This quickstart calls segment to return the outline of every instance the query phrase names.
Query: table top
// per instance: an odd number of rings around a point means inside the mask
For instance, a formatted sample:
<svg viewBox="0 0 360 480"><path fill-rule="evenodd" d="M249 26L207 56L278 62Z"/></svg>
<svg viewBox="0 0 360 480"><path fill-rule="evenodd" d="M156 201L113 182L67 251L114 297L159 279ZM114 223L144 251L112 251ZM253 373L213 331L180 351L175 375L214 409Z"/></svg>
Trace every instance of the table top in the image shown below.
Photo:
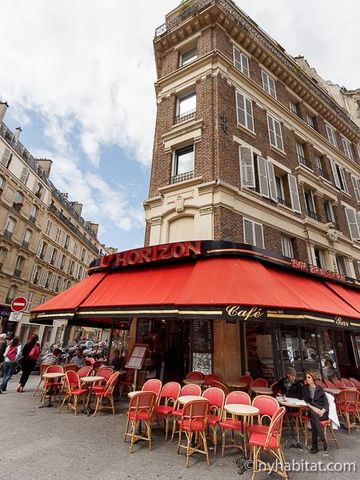
<svg viewBox="0 0 360 480"><path fill-rule="evenodd" d="M240 404L228 404L224 406L224 409L228 412L232 414L244 416L250 416L259 414L259 409L256 407L248 405Z"/></svg>
<svg viewBox="0 0 360 480"><path fill-rule="evenodd" d="M273 393L272 389L269 387L251 387L250 389L253 393L267 395L272 395Z"/></svg>
<svg viewBox="0 0 360 480"><path fill-rule="evenodd" d="M81 381L86 383L90 383L98 381L104 380L104 377L100 376L86 376L79 379L81 380Z"/></svg>
<svg viewBox="0 0 360 480"><path fill-rule="evenodd" d="M45 373L43 374L43 378L52 379L54 379L65 376L65 373L55 373L57 372L52 373L48 372L50 373Z"/></svg>
<svg viewBox="0 0 360 480"><path fill-rule="evenodd" d="M202 385L204 384L204 380L196 379L185 379L184 378L183 383L187 385L188 384Z"/></svg>
<svg viewBox="0 0 360 480"><path fill-rule="evenodd" d="M126 370L120 370L119 373L121 375L127 374L128 371Z"/></svg>
<svg viewBox="0 0 360 480"><path fill-rule="evenodd" d="M185 396L181 396L177 399L180 404L185 404L189 402L189 401L198 400L206 400L205 398L201 396L191 395L183 395Z"/></svg>
<svg viewBox="0 0 360 480"><path fill-rule="evenodd" d="M277 401L278 399L279 404L286 407L299 408L307 406L306 402L303 400L298 399L290 397L284 399L281 397L276 397Z"/></svg>
<svg viewBox="0 0 360 480"><path fill-rule="evenodd" d="M249 385L245 382L237 381L229 381L231 382L227 382L227 384L229 387L240 388L245 388Z"/></svg>
<svg viewBox="0 0 360 480"><path fill-rule="evenodd" d="M128 396L130 399L136 394L140 393L142 391L130 391L128 394Z"/></svg>
<svg viewBox="0 0 360 480"><path fill-rule="evenodd" d="M340 389L326 388L324 388L324 391L329 393L333 395L340 395L338 394L342 391Z"/></svg>

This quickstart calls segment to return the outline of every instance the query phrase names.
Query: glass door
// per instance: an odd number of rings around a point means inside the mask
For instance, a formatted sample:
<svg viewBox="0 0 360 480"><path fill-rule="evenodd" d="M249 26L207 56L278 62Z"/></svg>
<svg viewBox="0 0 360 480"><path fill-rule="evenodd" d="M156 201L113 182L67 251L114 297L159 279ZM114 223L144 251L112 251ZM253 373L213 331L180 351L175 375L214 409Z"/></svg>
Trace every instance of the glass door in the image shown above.
<svg viewBox="0 0 360 480"><path fill-rule="evenodd" d="M331 380L334 376L334 375L338 376L338 372L337 363L334 345L332 335L331 329L320 329L318 337L320 350L320 359L321 367L323 378Z"/></svg>
<svg viewBox="0 0 360 480"><path fill-rule="evenodd" d="M312 371L316 372L320 375L320 360L319 355L318 344L315 327L302 327L301 330L301 335L300 339L301 343L301 353L304 371Z"/></svg>
<svg viewBox="0 0 360 480"><path fill-rule="evenodd" d="M283 376L285 376L288 368L291 367L295 369L298 377L302 378L303 371L301 357L301 340L298 334L298 328L295 326L288 326L282 325L280 333L281 360L282 362Z"/></svg>

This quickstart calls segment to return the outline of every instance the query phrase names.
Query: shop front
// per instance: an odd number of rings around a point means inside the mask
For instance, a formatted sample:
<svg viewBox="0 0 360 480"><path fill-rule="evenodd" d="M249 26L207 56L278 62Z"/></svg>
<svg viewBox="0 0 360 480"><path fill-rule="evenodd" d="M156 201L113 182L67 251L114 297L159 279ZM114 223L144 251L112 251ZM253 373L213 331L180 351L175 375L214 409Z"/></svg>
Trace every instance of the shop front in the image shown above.
<svg viewBox="0 0 360 480"><path fill-rule="evenodd" d="M137 343L148 345L148 355L143 368L143 378L155 376L164 380L182 380L190 370L199 370L205 373L217 373L226 381L235 380L248 371L255 377L265 377L271 381L283 375L289 366L293 366L300 376L308 369L319 371L324 377L329 376L330 366L341 376L359 376L360 316L360 291L353 280L308 266L295 264L246 245L212 241L176 242L175 243L127 251L103 257L90 266L88 278L33 310L33 322L50 324L56 316L66 317L68 324L91 328L108 328L117 331L120 323L127 325L126 354Z"/></svg>

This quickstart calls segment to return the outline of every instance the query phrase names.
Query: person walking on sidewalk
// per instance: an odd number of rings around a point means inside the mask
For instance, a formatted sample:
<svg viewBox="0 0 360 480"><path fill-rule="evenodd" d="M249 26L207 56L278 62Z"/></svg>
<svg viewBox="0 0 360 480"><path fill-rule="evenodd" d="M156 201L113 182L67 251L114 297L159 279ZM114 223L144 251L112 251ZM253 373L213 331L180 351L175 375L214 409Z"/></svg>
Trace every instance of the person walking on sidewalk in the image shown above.
<svg viewBox="0 0 360 480"><path fill-rule="evenodd" d="M0 393L6 392L7 385L13 374L18 360L21 354L21 346L18 338L14 336L14 338L8 346L5 351L4 356L4 373L2 382L0 386Z"/></svg>
<svg viewBox="0 0 360 480"><path fill-rule="evenodd" d="M36 342L38 342L38 335L33 334L29 342L25 344L22 353L22 362L21 360L22 368L22 373L17 390L18 392L23 393L25 385L34 367L35 367L36 361L40 355L41 350L40 345Z"/></svg>

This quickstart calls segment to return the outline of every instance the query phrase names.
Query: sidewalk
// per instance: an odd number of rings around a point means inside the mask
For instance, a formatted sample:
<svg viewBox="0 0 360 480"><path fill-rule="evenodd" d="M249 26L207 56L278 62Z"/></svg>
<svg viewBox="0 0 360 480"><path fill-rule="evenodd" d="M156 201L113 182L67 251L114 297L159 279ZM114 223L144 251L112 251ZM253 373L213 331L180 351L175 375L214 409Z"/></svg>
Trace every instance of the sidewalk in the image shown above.
<svg viewBox="0 0 360 480"><path fill-rule="evenodd" d="M8 386L8 391L0 397L1 440L0 471L0 480L75 480L162 479L186 480L201 479L212 480L251 479L251 471L240 475L234 460L239 457L238 453L228 450L223 459L219 454L210 456L211 466L207 466L204 456L198 454L190 459L190 468L186 468L184 454L176 455L176 442L164 441L163 428L154 430L153 449L151 453L142 442L134 448L134 453L128 454L129 444L123 442L123 435L127 402L120 403L117 408L120 413L114 416L107 412L101 412L95 417L88 417L80 412L76 417L71 410L58 412L58 408L49 408L39 409L39 395L33 398L33 392L39 377L31 375L26 392L22 394L16 392L18 376L14 377ZM320 478L324 480L354 480L360 477L360 428L350 436L343 430L336 433L341 448L337 451L332 441L329 446L330 456L326 457L321 453L312 456L306 450L284 449L285 461L297 460L299 464L293 466L304 470L290 473L290 478L296 480ZM331 471L321 472L315 462L323 461L323 468L341 469L342 465L332 465L333 462L358 462L357 472ZM256 475L258 480L269 479L266 473ZM305 471L305 461L314 462L306 467L312 471ZM271 474L270 478L279 478L276 474Z"/></svg>

